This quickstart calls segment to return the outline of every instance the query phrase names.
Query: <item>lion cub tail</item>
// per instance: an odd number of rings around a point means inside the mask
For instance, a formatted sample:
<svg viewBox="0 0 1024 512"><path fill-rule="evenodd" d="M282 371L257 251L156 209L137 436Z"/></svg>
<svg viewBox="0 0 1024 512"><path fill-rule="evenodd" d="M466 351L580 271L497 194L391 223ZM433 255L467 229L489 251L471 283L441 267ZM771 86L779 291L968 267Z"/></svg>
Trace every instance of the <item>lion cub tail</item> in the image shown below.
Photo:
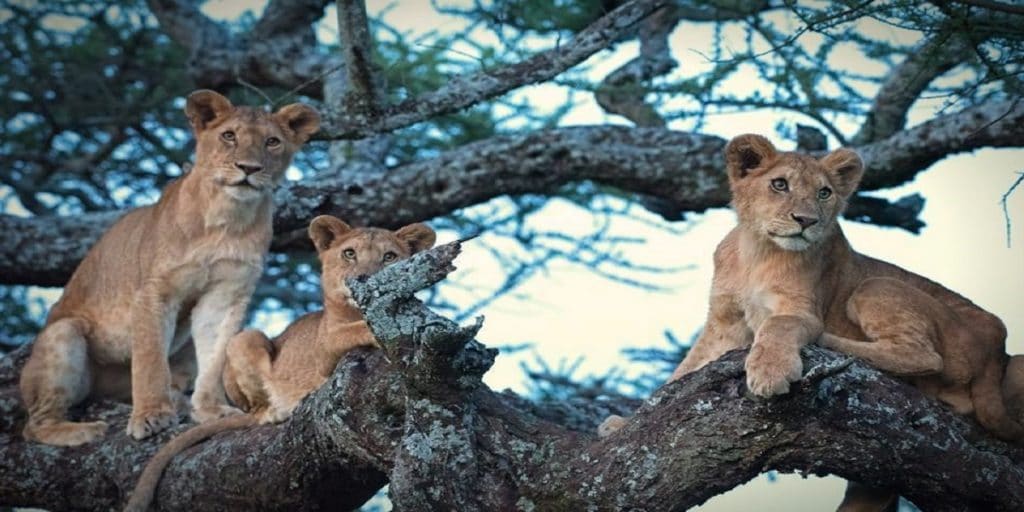
<svg viewBox="0 0 1024 512"><path fill-rule="evenodd" d="M153 500L157 486L164 470L175 456L184 450L218 433L253 426L258 423L257 419L251 414L229 416L197 425L189 429L177 436L160 449L146 465L127 504L124 509L125 512L146 512Z"/></svg>
<svg viewBox="0 0 1024 512"><path fill-rule="evenodd" d="M975 414L979 422L996 436L1007 441L1024 442L1024 427L1019 423L1020 417L1012 417L1007 405L1008 401L1014 394L1006 394L1004 390L1009 381L1015 381L1019 378L1011 375L1011 370L1023 364L1024 360L1013 361L1013 357L1008 365L1003 366L1003 360L992 360L974 381L971 386L971 393L975 409ZM1019 377L1024 377L1024 373L1020 373Z"/></svg>

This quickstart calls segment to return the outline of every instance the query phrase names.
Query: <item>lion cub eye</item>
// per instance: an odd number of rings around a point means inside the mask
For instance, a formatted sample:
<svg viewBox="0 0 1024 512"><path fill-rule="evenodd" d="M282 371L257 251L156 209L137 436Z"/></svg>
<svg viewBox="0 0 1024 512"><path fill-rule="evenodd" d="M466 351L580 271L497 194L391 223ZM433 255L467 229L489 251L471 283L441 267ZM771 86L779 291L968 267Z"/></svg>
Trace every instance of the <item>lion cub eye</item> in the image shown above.
<svg viewBox="0 0 1024 512"><path fill-rule="evenodd" d="M281 140L279 138L275 137L269 137L265 142L267 147L276 147L280 145L281 144Z"/></svg>
<svg viewBox="0 0 1024 512"><path fill-rule="evenodd" d="M393 252L389 251L383 255L383 261L387 263L393 261L397 258L397 254Z"/></svg>
<svg viewBox="0 0 1024 512"><path fill-rule="evenodd" d="M233 131L227 130L229 131L226 131L221 134L221 138L226 141L231 142L235 141L236 137L236 135Z"/></svg>
<svg viewBox="0 0 1024 512"><path fill-rule="evenodd" d="M786 179L782 178L776 178L771 180L770 184L772 189L776 191L783 192L788 191L788 183Z"/></svg>
<svg viewBox="0 0 1024 512"><path fill-rule="evenodd" d="M817 195L819 200L825 200L831 197L832 195L832 191L829 187L825 187L819 190Z"/></svg>
<svg viewBox="0 0 1024 512"><path fill-rule="evenodd" d="M351 260L355 259L356 253L354 249L350 248L349 249L345 249L343 252L343 256L347 259Z"/></svg>

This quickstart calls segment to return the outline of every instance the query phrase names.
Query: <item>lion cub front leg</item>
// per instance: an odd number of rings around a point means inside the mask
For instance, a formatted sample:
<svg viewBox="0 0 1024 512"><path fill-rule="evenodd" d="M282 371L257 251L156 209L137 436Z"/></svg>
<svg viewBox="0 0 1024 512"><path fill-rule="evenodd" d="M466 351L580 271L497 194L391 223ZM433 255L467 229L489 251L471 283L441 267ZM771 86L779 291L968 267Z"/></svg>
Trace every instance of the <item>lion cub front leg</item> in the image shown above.
<svg viewBox="0 0 1024 512"><path fill-rule="evenodd" d="M729 351L750 346L753 335L746 323L743 311L732 294L713 293L710 300L709 312L704 328L699 337L670 377L668 382L672 382L689 373L693 372L714 361Z"/></svg>
<svg viewBox="0 0 1024 512"><path fill-rule="evenodd" d="M178 424L178 415L172 399L172 377L169 362L168 349L174 334L177 314L179 306L161 298L162 294L155 290L145 289L139 296L132 309L132 323L136 331L132 341L131 366L132 412L125 431L134 439L142 439Z"/></svg>
<svg viewBox="0 0 1024 512"><path fill-rule="evenodd" d="M192 418L199 423L242 412L238 409L229 405L222 382L222 377L226 356L227 341L240 329L252 290L252 285L248 283L240 284L230 281L225 281L216 285L198 300L192 312L192 333L197 355L198 371L195 388L192 398Z"/></svg>
<svg viewBox="0 0 1024 512"><path fill-rule="evenodd" d="M370 330L365 320L358 320L335 327L330 330L329 338L328 342L333 356L339 359L347 352L353 349L361 346L381 348L379 343Z"/></svg>
<svg viewBox="0 0 1024 512"><path fill-rule="evenodd" d="M227 344L223 383L230 401L248 412L267 408L270 403L273 345L269 339L259 330L249 329L236 334Z"/></svg>
<svg viewBox="0 0 1024 512"><path fill-rule="evenodd" d="M745 362L747 377L747 385L751 392L764 398L787 393L791 384L801 377L803 369L800 350L803 346L819 337L823 330L822 320L810 315L788 314L777 314L767 318L758 329L753 344Z"/></svg>

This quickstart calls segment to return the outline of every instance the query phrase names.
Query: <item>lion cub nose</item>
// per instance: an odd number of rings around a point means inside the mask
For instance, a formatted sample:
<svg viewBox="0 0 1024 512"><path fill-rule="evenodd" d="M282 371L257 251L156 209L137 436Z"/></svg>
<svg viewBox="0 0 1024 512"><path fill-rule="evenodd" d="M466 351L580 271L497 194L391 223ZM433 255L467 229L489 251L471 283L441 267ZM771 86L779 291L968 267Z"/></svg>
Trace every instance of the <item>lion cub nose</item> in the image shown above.
<svg viewBox="0 0 1024 512"><path fill-rule="evenodd" d="M800 225L803 230L819 222L820 221L816 218L808 216L795 214L791 214L791 217Z"/></svg>
<svg viewBox="0 0 1024 512"><path fill-rule="evenodd" d="M242 171L247 175L250 175L260 171L263 167L260 163L241 161L239 162L235 162L235 166Z"/></svg>

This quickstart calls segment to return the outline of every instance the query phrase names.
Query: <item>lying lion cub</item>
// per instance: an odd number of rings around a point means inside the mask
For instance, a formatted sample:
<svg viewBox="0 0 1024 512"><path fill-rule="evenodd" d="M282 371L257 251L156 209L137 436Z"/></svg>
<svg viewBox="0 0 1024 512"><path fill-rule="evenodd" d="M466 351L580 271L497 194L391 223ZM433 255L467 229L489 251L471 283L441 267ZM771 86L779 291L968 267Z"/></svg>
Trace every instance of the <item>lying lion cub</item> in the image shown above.
<svg viewBox="0 0 1024 512"><path fill-rule="evenodd" d="M802 346L820 340L821 345L862 358L882 370L907 379L926 394L942 400L962 414L973 414L983 426L1002 439L1013 440L1024 438L1024 429L1008 417L1001 386L1008 357L1005 352L1005 327L998 318L938 284L896 266L853 251L836 220L860 181L864 168L860 157L849 149L839 149L819 159L798 153L778 151L766 138L756 135L741 135L726 146L727 172L739 223L719 245L714 255L715 266L709 312L704 331L672 376L670 382L700 368L732 349L751 347L745 363L748 388L756 395L767 397L788 392L791 383L799 379L803 369L799 351ZM852 485L841 510L881 510L897 496ZM621 425L623 420L612 417L602 426L605 433Z"/></svg>
<svg viewBox="0 0 1024 512"><path fill-rule="evenodd" d="M929 395L946 402L961 414L974 414L982 425L1001 438L1011 440L1024 438L1024 429L1007 416L1001 385L1008 357L1005 352L1006 329L1000 320L963 297L931 281L896 266L854 252L836 220L863 174L863 163L855 152L841 148L819 159L796 153L778 152L764 136L746 135L733 139L726 149L728 174L739 223L717 248L709 316L703 333L672 376L672 381L701 367L732 349L751 346L746 362L748 388L755 394L766 397L787 392L790 383L800 378L803 369L798 348L820 338L821 345L862 358L882 370L906 378Z"/></svg>
<svg viewBox="0 0 1024 512"><path fill-rule="evenodd" d="M68 408L91 395L132 400L133 407L126 433L139 440L177 423L179 417L173 400L191 380L198 358L198 376L192 400L194 419L203 421L231 413L220 382L226 342L238 331L272 237L272 193L297 150L319 127L318 112L302 104L287 105L273 114L246 107L236 107L215 91L201 90L190 94L184 107L197 141L194 167L181 178L169 184L156 204L132 210L115 223L89 251L70 279L37 338L21 376L20 391L30 417L23 431L24 438L58 446L87 443L106 432L105 422L72 422L65 419Z"/></svg>
<svg viewBox="0 0 1024 512"><path fill-rule="evenodd" d="M360 311L353 302L345 282L348 278L375 273L385 266L432 247L435 241L435 232L424 224L412 224L393 232L375 228L352 228L337 218L324 215L314 219L308 229L321 261L324 310L303 315L272 341L259 331L249 330L240 333L229 341L224 376L224 386L231 400L247 411L246 415L232 416L191 428L174 439L159 451L146 466L125 510L144 511L149 506L164 468L181 451L219 432L265 423L275 423L287 419L301 400L325 382L346 352L361 346L375 346L376 342Z"/></svg>

